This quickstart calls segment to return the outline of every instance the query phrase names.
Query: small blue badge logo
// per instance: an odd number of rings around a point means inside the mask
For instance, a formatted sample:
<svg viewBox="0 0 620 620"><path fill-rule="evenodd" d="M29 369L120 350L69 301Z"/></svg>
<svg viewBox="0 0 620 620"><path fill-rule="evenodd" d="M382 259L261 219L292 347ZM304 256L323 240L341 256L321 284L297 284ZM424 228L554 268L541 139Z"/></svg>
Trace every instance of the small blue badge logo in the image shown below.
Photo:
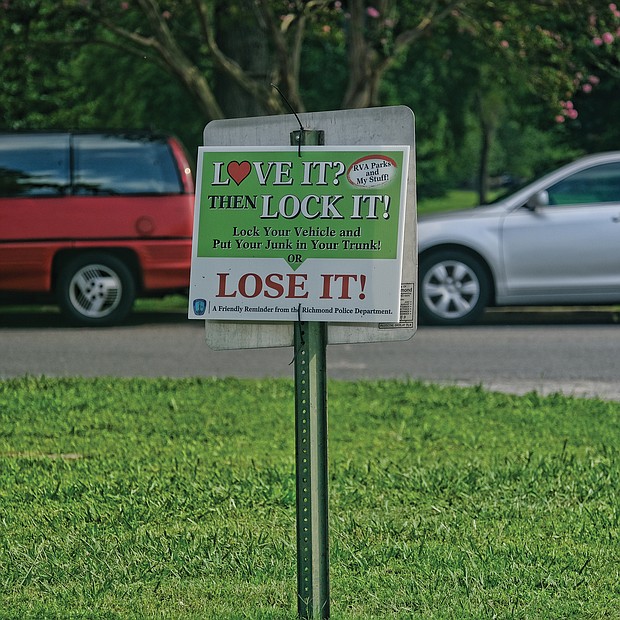
<svg viewBox="0 0 620 620"><path fill-rule="evenodd" d="M200 316L204 315L206 310L206 300L204 299L196 299L194 300L193 301L193 307L195 315Z"/></svg>

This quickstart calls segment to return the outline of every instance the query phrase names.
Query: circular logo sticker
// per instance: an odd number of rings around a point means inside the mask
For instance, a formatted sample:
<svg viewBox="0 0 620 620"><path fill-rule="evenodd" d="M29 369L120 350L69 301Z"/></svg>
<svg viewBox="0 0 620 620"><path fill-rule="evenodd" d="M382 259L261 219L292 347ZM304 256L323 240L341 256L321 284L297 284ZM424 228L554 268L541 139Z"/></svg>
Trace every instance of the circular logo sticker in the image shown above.
<svg viewBox="0 0 620 620"><path fill-rule="evenodd" d="M365 156L357 160L350 165L347 171L347 177L348 181L352 186L360 188L373 189L383 187L392 181L396 174L397 164L392 158L378 154Z"/></svg>

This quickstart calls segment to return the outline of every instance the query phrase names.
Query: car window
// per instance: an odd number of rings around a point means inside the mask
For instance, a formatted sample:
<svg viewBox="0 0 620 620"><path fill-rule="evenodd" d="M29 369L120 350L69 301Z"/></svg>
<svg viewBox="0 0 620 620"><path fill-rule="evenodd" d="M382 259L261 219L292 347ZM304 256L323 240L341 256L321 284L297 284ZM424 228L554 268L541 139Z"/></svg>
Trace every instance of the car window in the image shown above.
<svg viewBox="0 0 620 620"><path fill-rule="evenodd" d="M81 195L150 194L182 193L181 182L173 155L165 139L158 140L146 137L86 134L73 136L74 172L74 193Z"/></svg>
<svg viewBox="0 0 620 620"><path fill-rule="evenodd" d="M70 180L69 165L69 136L65 134L2 134L0 138L0 196L7 197L48 196L63 195L68 192Z"/></svg>
<svg viewBox="0 0 620 620"><path fill-rule="evenodd" d="M574 174L548 188L549 200L549 205L567 205L591 203L620 202L620 162L614 162L591 167Z"/></svg>

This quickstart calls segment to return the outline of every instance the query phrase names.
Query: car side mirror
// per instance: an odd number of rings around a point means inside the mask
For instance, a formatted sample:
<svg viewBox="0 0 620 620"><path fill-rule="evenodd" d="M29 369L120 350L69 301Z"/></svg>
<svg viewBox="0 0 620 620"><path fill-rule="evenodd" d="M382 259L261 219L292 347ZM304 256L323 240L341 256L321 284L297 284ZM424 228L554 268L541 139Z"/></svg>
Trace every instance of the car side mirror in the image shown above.
<svg viewBox="0 0 620 620"><path fill-rule="evenodd" d="M544 207L549 205L549 194L545 189L536 193L529 198L525 205L527 209L531 211L535 211L538 207Z"/></svg>

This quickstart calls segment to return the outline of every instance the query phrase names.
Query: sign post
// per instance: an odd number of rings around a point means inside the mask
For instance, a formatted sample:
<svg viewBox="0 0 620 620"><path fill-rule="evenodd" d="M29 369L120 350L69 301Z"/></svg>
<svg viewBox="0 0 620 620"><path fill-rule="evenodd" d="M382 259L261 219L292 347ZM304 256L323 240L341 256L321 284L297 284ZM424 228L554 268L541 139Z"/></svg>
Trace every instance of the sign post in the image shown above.
<svg viewBox="0 0 620 620"><path fill-rule="evenodd" d="M214 350L294 346L297 558L298 614L301 620L326 620L330 617L326 344L407 340L415 333L417 259L415 191L413 116L409 108L401 107L314 113L211 122L205 129L205 146L199 149L189 317L206 319L207 342ZM285 127L290 137L290 147L281 146ZM292 132L291 123L303 128Z"/></svg>
<svg viewBox="0 0 620 620"><path fill-rule="evenodd" d="M329 565L327 444L326 337L325 323L302 321L296 324L295 335L295 418L296 440L296 495L298 614L302 620L328 619L330 612L329 597Z"/></svg>
<svg viewBox="0 0 620 620"><path fill-rule="evenodd" d="M298 321L294 333L295 397L296 459L296 506L298 615L302 620L325 619L330 617L329 584L328 472L327 424L326 323ZM323 131L302 130L291 133L291 144L301 146L310 144L323 145Z"/></svg>

